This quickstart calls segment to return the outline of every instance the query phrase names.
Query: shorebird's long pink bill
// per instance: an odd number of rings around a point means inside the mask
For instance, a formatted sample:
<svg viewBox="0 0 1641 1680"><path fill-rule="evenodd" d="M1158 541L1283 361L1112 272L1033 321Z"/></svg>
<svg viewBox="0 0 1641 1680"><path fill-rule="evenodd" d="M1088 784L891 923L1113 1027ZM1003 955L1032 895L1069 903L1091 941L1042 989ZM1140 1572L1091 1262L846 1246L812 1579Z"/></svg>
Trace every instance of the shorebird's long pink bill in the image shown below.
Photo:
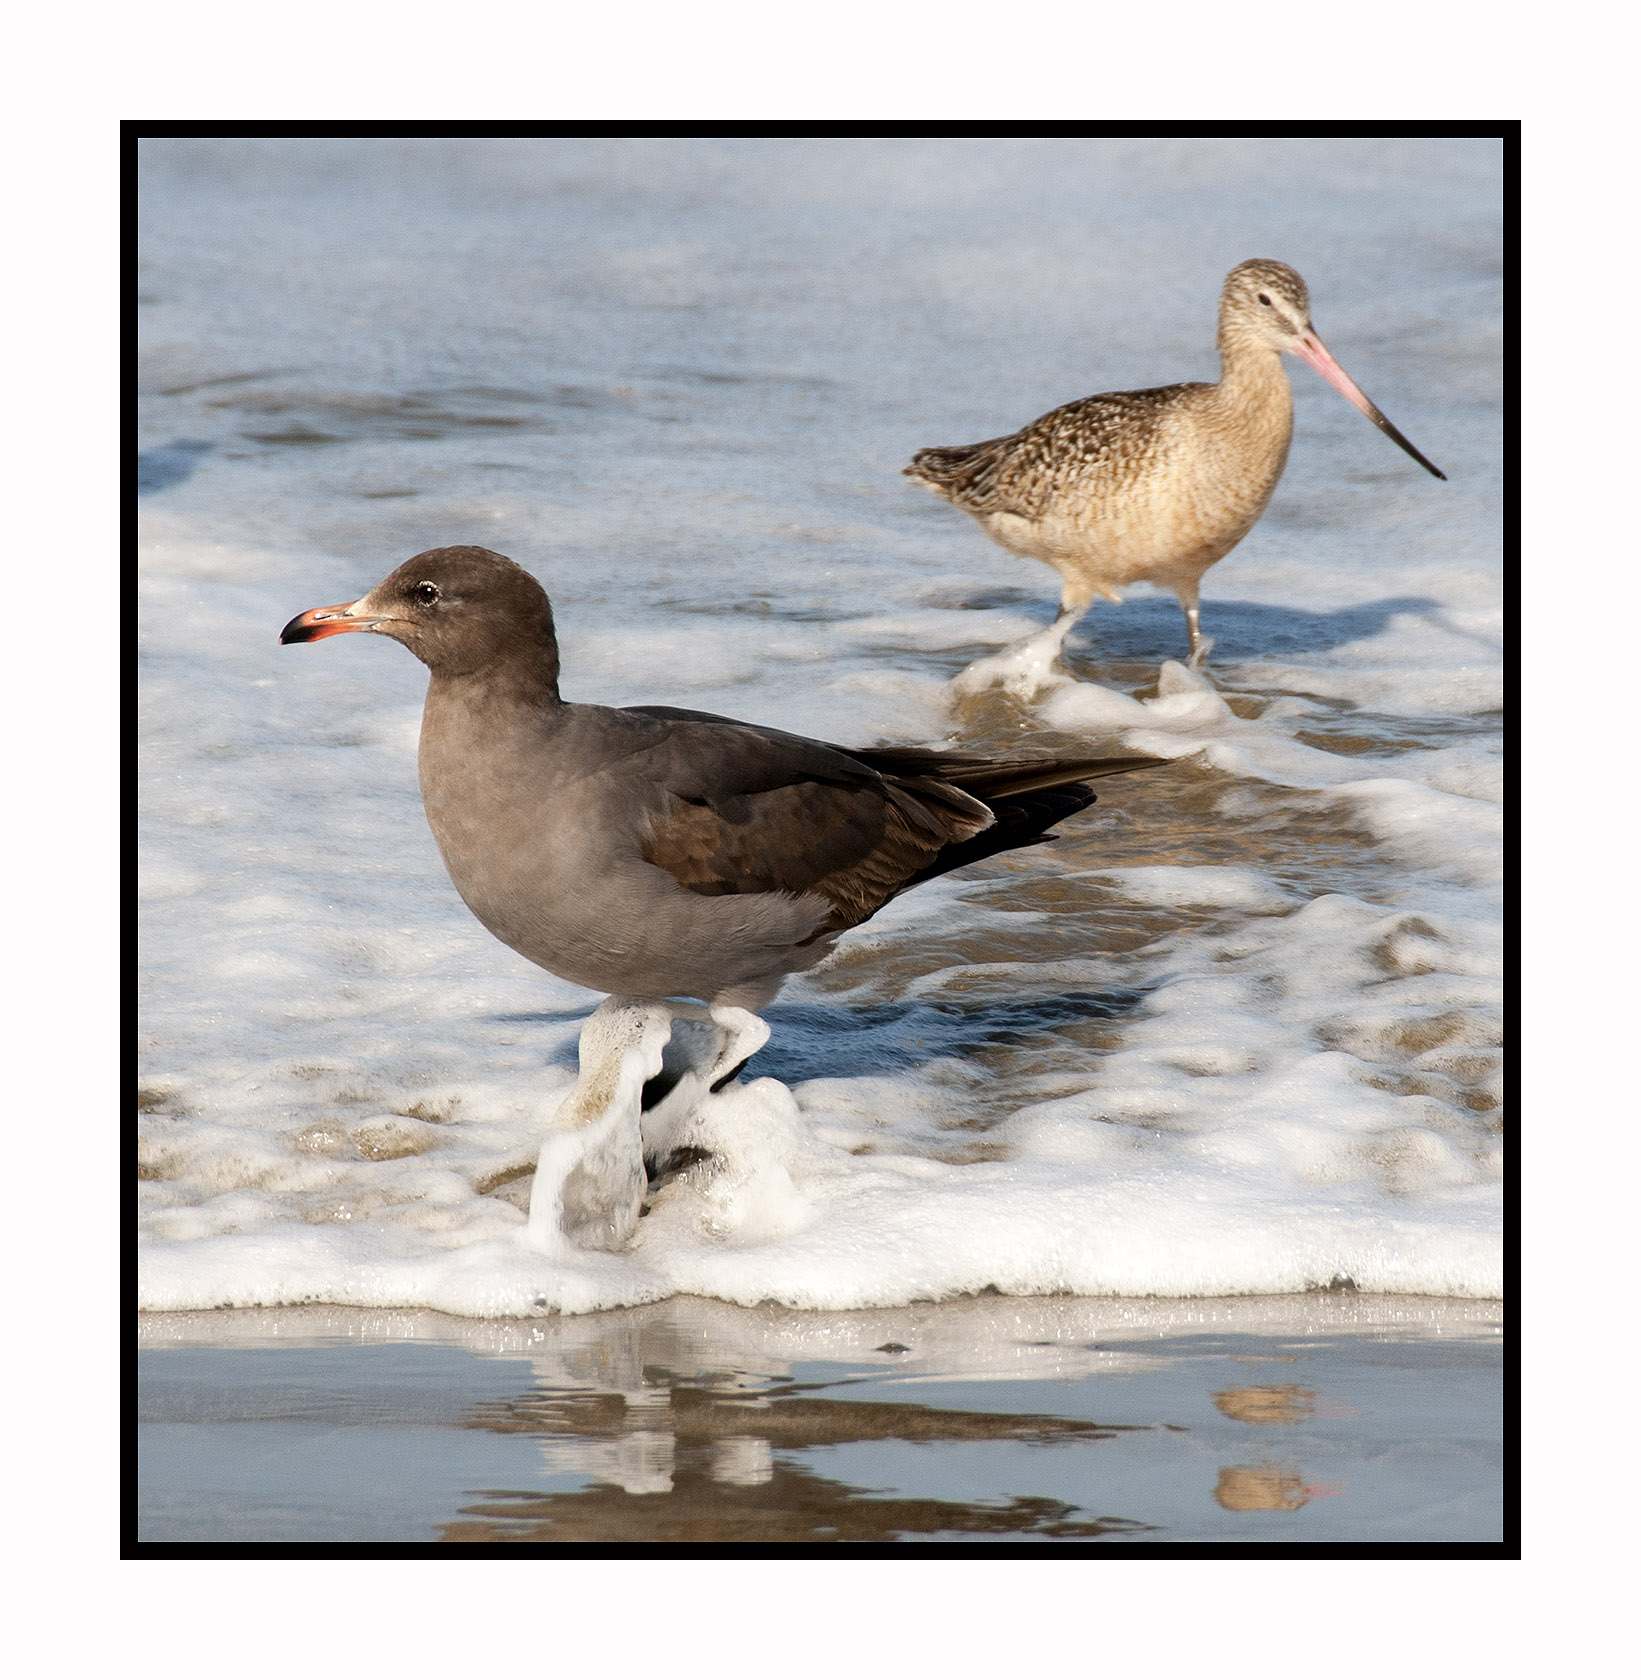
<svg viewBox="0 0 1641 1680"><path fill-rule="evenodd" d="M1294 352L1345 396L1353 405L1415 460L1436 478L1445 481L1446 475L1413 446L1367 397L1331 355L1314 331L1307 330Z"/></svg>

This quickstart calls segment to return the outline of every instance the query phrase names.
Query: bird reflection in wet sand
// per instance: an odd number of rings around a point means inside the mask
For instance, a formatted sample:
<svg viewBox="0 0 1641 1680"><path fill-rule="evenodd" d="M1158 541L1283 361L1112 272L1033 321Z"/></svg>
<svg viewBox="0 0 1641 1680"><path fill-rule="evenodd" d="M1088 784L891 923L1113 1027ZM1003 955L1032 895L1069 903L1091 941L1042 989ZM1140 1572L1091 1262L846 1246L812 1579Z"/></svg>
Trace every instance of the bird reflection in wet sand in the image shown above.
<svg viewBox="0 0 1641 1680"><path fill-rule="evenodd" d="M778 1455L859 1442L1057 1442L1105 1440L1146 1427L1044 1416L943 1410L908 1404L839 1401L790 1385L754 1392L679 1386L635 1406L619 1394L530 1395L474 1408L465 1427L541 1436L551 1461L558 1441L576 1444L578 1459L604 1445L604 1479L572 1492L490 1490L456 1522L441 1526L441 1538L454 1542L866 1541L943 1534L1012 1534L1083 1539L1151 1532L1153 1525L1117 1516L1084 1517L1075 1507L1048 1497L1018 1496L999 1503L882 1496L826 1477Z"/></svg>
<svg viewBox="0 0 1641 1680"><path fill-rule="evenodd" d="M1297 1424L1315 1415L1317 1397L1314 1390L1297 1384L1283 1384L1240 1387L1218 1391L1212 1397L1216 1408L1223 1414L1238 1421L1258 1426Z"/></svg>
<svg viewBox="0 0 1641 1680"><path fill-rule="evenodd" d="M1212 1496L1222 1508L1235 1512L1275 1511L1296 1511L1315 1499L1341 1496L1349 1490L1343 1483L1305 1483L1298 1472L1274 1464L1222 1467Z"/></svg>
<svg viewBox="0 0 1641 1680"><path fill-rule="evenodd" d="M1348 1491L1345 1483L1305 1483L1298 1473L1270 1463L1260 1465L1222 1467L1214 1492L1215 1501L1229 1511L1297 1510L1314 1499L1339 1496ZM1299 1384L1245 1385L1213 1393L1214 1406L1225 1416L1256 1427L1283 1426L1306 1423L1318 1415L1317 1391ZM1323 1416L1351 1415L1355 1408L1333 1406Z"/></svg>

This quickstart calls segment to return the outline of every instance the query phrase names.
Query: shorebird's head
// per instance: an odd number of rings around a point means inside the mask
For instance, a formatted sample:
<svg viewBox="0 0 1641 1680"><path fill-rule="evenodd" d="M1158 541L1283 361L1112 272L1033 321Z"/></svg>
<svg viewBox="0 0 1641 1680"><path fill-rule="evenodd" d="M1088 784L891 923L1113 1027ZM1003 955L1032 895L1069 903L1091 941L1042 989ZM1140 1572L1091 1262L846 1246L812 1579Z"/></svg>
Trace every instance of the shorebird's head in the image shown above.
<svg viewBox="0 0 1641 1680"><path fill-rule="evenodd" d="M1227 275L1222 291L1220 309L1220 343L1226 355L1237 341L1258 343L1274 351L1291 353L1306 362L1419 464L1439 480L1446 476L1416 449L1372 403L1328 351L1311 325L1308 289L1300 275L1289 266L1273 259L1253 259L1240 264Z"/></svg>
<svg viewBox="0 0 1641 1680"><path fill-rule="evenodd" d="M500 554L477 546L452 546L425 551L407 561L359 600L305 611L285 626L280 639L283 644L306 642L354 631L371 631L400 641L438 675L460 676L508 662L549 667L556 682L557 652L551 605L543 588L528 572Z"/></svg>
<svg viewBox="0 0 1641 1680"><path fill-rule="evenodd" d="M1221 297L1221 321L1240 334L1253 338L1275 350L1298 353L1300 343L1310 331L1310 300L1305 282L1293 268L1272 259L1255 259L1241 263L1226 276Z"/></svg>

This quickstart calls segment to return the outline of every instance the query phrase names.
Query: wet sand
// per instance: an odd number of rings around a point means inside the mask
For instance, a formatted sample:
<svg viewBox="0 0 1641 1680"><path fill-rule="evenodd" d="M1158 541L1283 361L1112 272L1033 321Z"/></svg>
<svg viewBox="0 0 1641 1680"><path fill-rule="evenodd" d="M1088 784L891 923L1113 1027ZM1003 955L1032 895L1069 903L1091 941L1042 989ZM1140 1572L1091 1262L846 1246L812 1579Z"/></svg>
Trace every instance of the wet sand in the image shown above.
<svg viewBox="0 0 1641 1680"><path fill-rule="evenodd" d="M847 1314L748 1309L690 1297L599 1315L491 1321L325 1307L140 1315L138 1543L294 1544L539 1543L580 1545L1026 1543L1497 1543L1504 1537L1501 1303L1320 1294L1200 1301L988 1297Z"/></svg>

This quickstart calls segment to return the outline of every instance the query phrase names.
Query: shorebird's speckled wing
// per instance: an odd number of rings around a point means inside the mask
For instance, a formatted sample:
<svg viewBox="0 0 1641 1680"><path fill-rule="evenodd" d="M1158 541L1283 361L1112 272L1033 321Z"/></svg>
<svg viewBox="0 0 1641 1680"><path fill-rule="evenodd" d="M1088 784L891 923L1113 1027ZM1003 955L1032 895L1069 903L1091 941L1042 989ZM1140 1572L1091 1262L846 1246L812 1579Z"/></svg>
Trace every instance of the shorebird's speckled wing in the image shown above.
<svg viewBox="0 0 1641 1680"><path fill-rule="evenodd" d="M1013 434L966 446L928 448L918 452L904 472L971 514L1008 513L1032 521L1072 504L1097 503L1119 488L1153 473L1167 444L1166 412L1187 393L1209 387L1185 384L1137 391L1099 394L1062 405Z"/></svg>

